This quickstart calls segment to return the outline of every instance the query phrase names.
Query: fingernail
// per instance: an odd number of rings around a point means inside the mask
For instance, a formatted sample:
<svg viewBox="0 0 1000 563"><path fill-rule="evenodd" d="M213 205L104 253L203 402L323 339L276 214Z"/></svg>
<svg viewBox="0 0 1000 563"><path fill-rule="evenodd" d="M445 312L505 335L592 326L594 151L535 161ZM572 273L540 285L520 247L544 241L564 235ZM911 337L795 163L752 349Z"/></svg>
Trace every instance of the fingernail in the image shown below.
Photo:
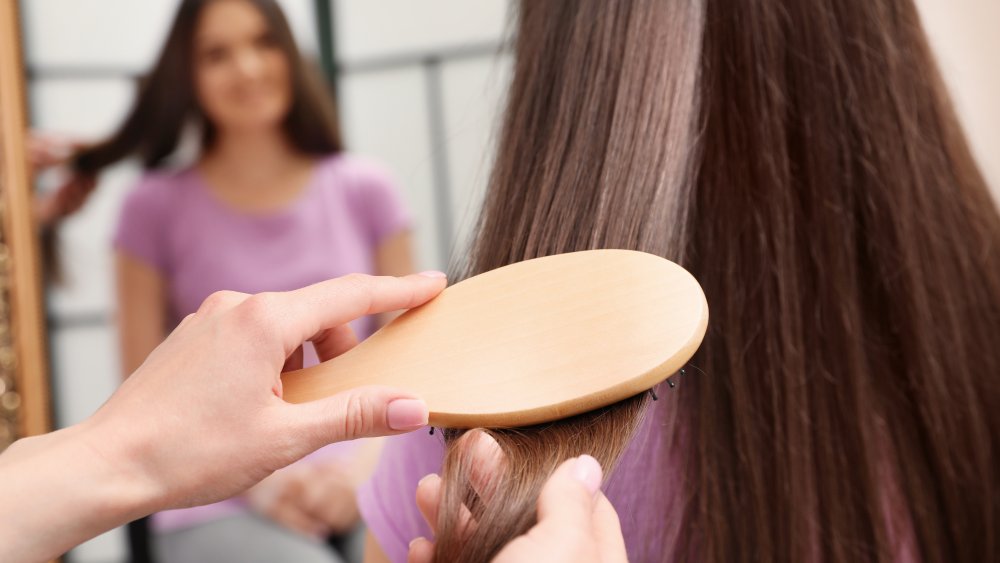
<svg viewBox="0 0 1000 563"><path fill-rule="evenodd" d="M424 401L417 399L397 399L389 403L387 407L387 422L390 428L394 430L414 430L425 426L428 422L428 410Z"/></svg>
<svg viewBox="0 0 1000 563"><path fill-rule="evenodd" d="M422 485L427 480L437 476L437 475L433 473L431 474L426 475L418 481L418 487Z"/></svg>
<svg viewBox="0 0 1000 563"><path fill-rule="evenodd" d="M594 458L588 455L580 455L574 464L572 472L573 476L582 483L593 496L600 488L602 480L602 469L598 461Z"/></svg>
<svg viewBox="0 0 1000 563"><path fill-rule="evenodd" d="M419 273L418 275L431 278L445 278L448 276L444 273L439 271L432 270L424 271Z"/></svg>

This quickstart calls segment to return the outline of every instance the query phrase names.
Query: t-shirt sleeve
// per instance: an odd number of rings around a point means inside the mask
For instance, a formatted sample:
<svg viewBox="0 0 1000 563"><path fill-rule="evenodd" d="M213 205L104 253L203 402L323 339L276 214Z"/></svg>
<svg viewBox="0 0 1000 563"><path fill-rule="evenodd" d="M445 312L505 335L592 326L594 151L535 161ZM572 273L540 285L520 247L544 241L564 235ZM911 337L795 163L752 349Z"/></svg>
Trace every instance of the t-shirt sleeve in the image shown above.
<svg viewBox="0 0 1000 563"><path fill-rule="evenodd" d="M432 538L431 530L424 520L416 504L415 495L418 482L429 473L440 473L444 452L443 438L440 434L430 435L427 430L419 430L408 434L388 438L379 462L370 480L358 489L358 506L365 523L391 562L406 562L409 542L418 537Z"/></svg>
<svg viewBox="0 0 1000 563"><path fill-rule="evenodd" d="M147 176L130 190L123 202L113 240L115 250L121 252L150 266L162 273L166 271L168 266L167 237L166 229L169 210L166 190L170 188Z"/></svg>
<svg viewBox="0 0 1000 563"><path fill-rule="evenodd" d="M373 163L356 158L352 163L354 168L355 190L355 211L362 216L367 226L368 235L373 247L380 244L387 238L412 227L412 217L402 196L398 182L387 170Z"/></svg>

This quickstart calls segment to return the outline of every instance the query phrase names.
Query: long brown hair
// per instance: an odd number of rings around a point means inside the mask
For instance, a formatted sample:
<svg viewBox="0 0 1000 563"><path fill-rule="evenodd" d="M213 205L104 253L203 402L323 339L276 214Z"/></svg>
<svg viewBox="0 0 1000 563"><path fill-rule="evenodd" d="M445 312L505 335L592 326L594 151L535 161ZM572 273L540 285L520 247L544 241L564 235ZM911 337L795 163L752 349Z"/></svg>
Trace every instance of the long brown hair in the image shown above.
<svg viewBox="0 0 1000 563"><path fill-rule="evenodd" d="M71 159L71 166L78 175L90 179L81 183L85 192L73 197L80 200L70 208L59 211L41 231L43 264L47 277L54 282L64 281L57 250L59 221L79 209L90 195L94 185L93 177L105 168L131 156L138 156L146 169L160 168L177 149L186 126L197 123L201 128L201 144L203 149L211 146L217 136L216 128L204 114L197 101L193 69L195 32L202 10L214 0L183 0L180 4L165 43L153 68L141 82L138 94L125 119L115 132L106 139L78 151ZM281 7L273 0L243 0L255 6L265 18L272 39L285 55L290 69L292 102L282 126L292 146L304 154L322 156L344 150L339 124L331 96L317 71L302 58Z"/></svg>
<svg viewBox="0 0 1000 563"><path fill-rule="evenodd" d="M140 87L138 95L122 125L107 140L79 152L73 161L77 172L92 174L126 157L138 155L146 168L157 168L176 150L185 126L195 120L201 124L204 146L210 146L216 135L215 127L205 116L197 101L193 69L195 33L200 16L205 7L215 0L184 0L180 5L157 62ZM292 104L282 126L293 146L302 153L320 155L341 151L343 146L335 112L322 82L315 71L303 60L282 10L275 0L243 0L255 6L265 18L273 40L287 58L290 69Z"/></svg>
<svg viewBox="0 0 1000 563"><path fill-rule="evenodd" d="M676 466L669 488L680 492L668 501L653 490L647 500L659 515L664 548L643 560L744 561L892 561L909 549L920 562L993 561L1000 558L1000 442L1000 218L957 123L911 0L676 0L522 0L517 17L514 75L486 202L464 274L477 274L521 259L588 248L613 247L645 250L678 261L700 279L713 314L709 330L687 376L658 403L669 419L654 438L663 444L648 471ZM438 560L482 561L531 524L538 488L561 459L590 452L607 466L613 465L643 414L642 397L580 417L530 429L490 429L508 459L494 482L496 503L483 504L469 483L470 460L452 433L443 471L445 487L437 545ZM473 531L451 527L464 502L481 521Z"/></svg>

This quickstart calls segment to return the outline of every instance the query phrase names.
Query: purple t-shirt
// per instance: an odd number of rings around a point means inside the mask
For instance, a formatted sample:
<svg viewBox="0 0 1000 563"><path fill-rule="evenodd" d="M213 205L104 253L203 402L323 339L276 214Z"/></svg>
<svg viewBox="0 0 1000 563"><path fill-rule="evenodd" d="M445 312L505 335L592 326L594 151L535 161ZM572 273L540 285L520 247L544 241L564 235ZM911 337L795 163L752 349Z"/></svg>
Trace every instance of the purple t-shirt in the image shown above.
<svg viewBox="0 0 1000 563"><path fill-rule="evenodd" d="M670 482L676 482L676 468L666 467L659 461L663 443L662 434L670 431L665 425L665 401L653 402L615 469L607 478L603 490L619 515L630 561L660 560L665 546L678 528L669 511L661 507L673 506L676 490L669 490ZM359 509L368 527L389 559L394 562L406 562L409 541L417 537L431 537L430 531L416 506L415 493L418 481L427 474L440 472L444 454L444 442L439 432L432 436L426 429L387 439L380 461L371 479L358 490ZM654 503L649 502L650 494L655 494L658 500Z"/></svg>
<svg viewBox="0 0 1000 563"><path fill-rule="evenodd" d="M664 561L667 547L673 545L681 529L680 508L686 501L683 492L671 484L680 483L680 467L663 454L664 436L677 430L669 427L666 416L668 401L651 402L644 418L613 472L606 478L603 491L619 515L629 561ZM373 477L358 490L358 506L368 528L392 562L406 562L409 541L417 537L433 537L416 505L415 493L419 480L427 474L440 472L445 450L441 433L431 435L425 430L389 438ZM888 523L895 562L916 563L916 538L909 519L892 516L893 496L901 494L892 475L885 477L885 516ZM670 392L665 389L658 389L659 394Z"/></svg>
<svg viewBox="0 0 1000 563"><path fill-rule="evenodd" d="M220 289L252 293L291 290L350 273L375 273L374 254L379 244L390 236L409 228L411 219L394 182L385 171L373 163L351 155L337 154L318 161L304 190L293 202L274 212L250 213L235 209L213 195L196 168L146 174L125 199L114 241L116 249L155 268L165 278L171 326L196 310L207 296ZM153 522L158 531L167 531L246 510L240 499L232 499L210 506L156 513ZM326 447L314 457L349 457L358 443L348 442ZM375 327L373 318L362 318L351 324L360 340L370 335ZM307 347L306 363L315 363L315 353Z"/></svg>

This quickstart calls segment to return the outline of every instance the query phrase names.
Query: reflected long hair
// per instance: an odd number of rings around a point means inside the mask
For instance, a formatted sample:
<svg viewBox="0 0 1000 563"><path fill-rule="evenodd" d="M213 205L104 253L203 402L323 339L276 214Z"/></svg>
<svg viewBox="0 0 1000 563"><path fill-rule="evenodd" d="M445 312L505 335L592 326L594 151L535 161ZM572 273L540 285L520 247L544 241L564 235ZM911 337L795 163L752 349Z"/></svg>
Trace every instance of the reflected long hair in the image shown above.
<svg viewBox="0 0 1000 563"><path fill-rule="evenodd" d="M201 127L203 148L210 147L216 138L216 128L205 115L197 101L194 73L194 39L201 13L213 0L182 0L157 62L142 83L132 107L121 126L107 140L79 152L74 159L74 167L79 173L92 174L123 159L137 154L146 169L158 168L177 149L185 126L195 120ZM337 120L330 98L316 71L303 61L283 12L275 0L242 0L254 6L266 20L271 38L287 59L290 70L292 101L289 111L282 125L293 147L305 154L324 155L343 150L343 145Z"/></svg>
<svg viewBox="0 0 1000 563"><path fill-rule="evenodd" d="M181 143L185 127L195 123L201 128L201 150L210 148L217 137L216 127L206 116L197 100L194 73L194 38L201 13L213 0L183 0L180 4L157 62L140 84L138 93L123 122L108 138L79 150L71 159L71 166L76 174L86 177L96 176L104 169L126 158L138 157L146 170L163 167ZM318 72L302 58L280 5L274 0L244 0L257 8L266 20L271 39L285 55L290 71L292 101L282 127L292 147L306 155L324 156L344 150L339 122L331 96ZM51 281L62 281L62 270L57 252L59 222L66 217L61 214L43 229L41 235L44 270ZM89 189L81 195L84 201L93 193Z"/></svg>
<svg viewBox="0 0 1000 563"><path fill-rule="evenodd" d="M1000 560L1000 513L1000 217L958 125L911 0L615 0L521 0L516 16L515 68L488 193L463 275L473 275L524 259L591 248L634 248L675 260L693 273L705 289L712 317L705 340L676 389L659 394L667 421L651 437L662 445L648 471L676 470L646 497L665 548L633 559L671 561L893 561L909 548L920 562ZM488 488L498 502L482 502L468 482L473 462L450 430L436 550L438 561L484 561L533 524L538 490L554 468L565 458L589 452L612 470L646 410L643 396L592 413L532 428L489 429L508 459ZM453 526L464 502L480 522L471 533Z"/></svg>

